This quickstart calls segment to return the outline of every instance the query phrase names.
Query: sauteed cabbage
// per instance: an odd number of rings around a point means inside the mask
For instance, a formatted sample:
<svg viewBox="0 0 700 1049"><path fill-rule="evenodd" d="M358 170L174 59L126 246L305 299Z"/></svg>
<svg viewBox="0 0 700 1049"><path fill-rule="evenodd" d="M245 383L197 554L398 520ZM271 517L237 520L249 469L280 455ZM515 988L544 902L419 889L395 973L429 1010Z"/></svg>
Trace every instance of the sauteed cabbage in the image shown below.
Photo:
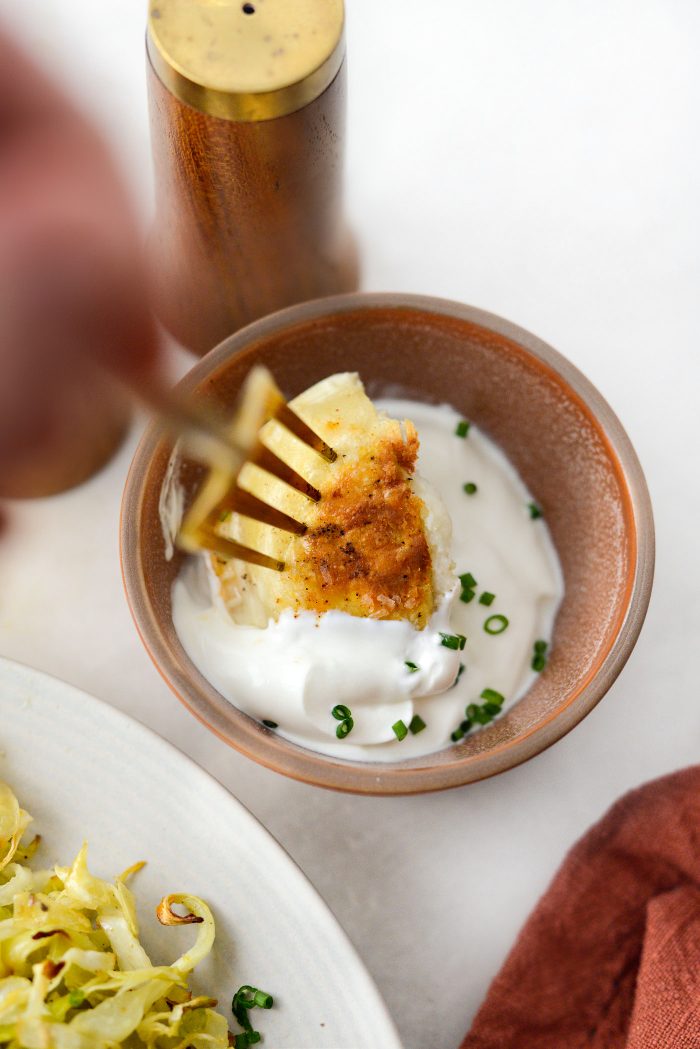
<svg viewBox="0 0 700 1049"><path fill-rule="evenodd" d="M197 931L193 946L168 966L154 966L140 943L133 896L126 882L143 864L137 864L120 875L113 884L92 875L87 868L85 844L71 866L37 871L28 866L39 840L21 844L31 818L20 806L10 787L0 782L0 1046L18 1049L221 1049L229 1046L228 1023L215 1009L215 999L191 996L187 980L198 963L210 953L215 937L214 917L200 898L184 894L165 896L157 910L158 921L166 925L192 924Z"/></svg>

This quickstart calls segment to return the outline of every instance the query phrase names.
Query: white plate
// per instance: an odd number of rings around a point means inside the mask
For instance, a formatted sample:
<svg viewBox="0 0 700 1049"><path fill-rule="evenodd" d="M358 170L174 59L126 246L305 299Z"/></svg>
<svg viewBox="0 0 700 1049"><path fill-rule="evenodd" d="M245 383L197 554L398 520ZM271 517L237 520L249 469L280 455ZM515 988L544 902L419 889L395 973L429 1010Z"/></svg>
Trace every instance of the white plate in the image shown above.
<svg viewBox="0 0 700 1049"><path fill-rule="evenodd" d="M163 929L153 916L156 904L165 893L189 891L202 896L213 907L218 932L212 957L200 968L195 986L217 996L224 1013L236 988L247 982L271 992L276 1000L273 1010L252 1014L270 1049L401 1049L401 1043L381 998L342 929L296 865L247 810L207 774L169 744L113 708L64 683L11 662L0 660L0 778L9 783L35 819L34 829L42 835L41 863L71 862L83 839L88 839L90 865L98 875L113 876L137 860L149 861L132 883L138 899L142 940L154 959L162 963L178 955L188 941L187 929Z"/></svg>

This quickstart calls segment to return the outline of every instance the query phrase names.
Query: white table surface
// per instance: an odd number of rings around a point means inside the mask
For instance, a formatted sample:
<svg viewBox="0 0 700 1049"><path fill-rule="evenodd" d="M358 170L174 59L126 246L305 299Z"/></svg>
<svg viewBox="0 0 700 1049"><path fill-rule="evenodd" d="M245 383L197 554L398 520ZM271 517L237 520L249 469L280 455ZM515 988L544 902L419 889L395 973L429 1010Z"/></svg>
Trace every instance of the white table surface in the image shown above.
<svg viewBox="0 0 700 1049"><path fill-rule="evenodd" d="M364 252L364 288L418 291L460 299L506 316L550 341L586 373L615 407L638 450L654 499L658 544L657 576L647 623L626 670L599 707L565 739L531 762L493 780L441 795L387 800L340 796L288 781L239 756L207 732L173 698L141 647L123 596L116 549L119 500L137 432L103 473L80 489L54 499L13 507L11 532L0 545L0 653L57 675L120 707L170 739L232 790L288 848L343 922L388 1002L408 1049L455 1049L521 925L571 843L628 787L696 760L700 751L697 638L700 633L698 435L700 254L700 150L697 123L700 101L700 8L694 0L530 0L446 0L440 5L412 0L347 0L350 86L348 206ZM1 15L93 114L113 144L147 222L151 197L143 64L143 0L0 0Z"/></svg>

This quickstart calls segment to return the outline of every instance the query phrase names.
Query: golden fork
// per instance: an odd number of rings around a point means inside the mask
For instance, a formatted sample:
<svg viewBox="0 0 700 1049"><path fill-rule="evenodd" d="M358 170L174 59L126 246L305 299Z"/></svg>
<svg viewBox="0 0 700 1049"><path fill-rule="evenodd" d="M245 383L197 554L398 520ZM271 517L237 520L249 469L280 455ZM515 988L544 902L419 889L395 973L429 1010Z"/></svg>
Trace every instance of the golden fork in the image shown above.
<svg viewBox="0 0 700 1049"><path fill-rule="evenodd" d="M210 468L184 518L175 541L186 552L209 551L227 559L233 558L279 571L285 570L283 562L218 534L216 527L224 513L234 512L299 536L306 532L306 525L237 486L237 479L245 462L250 462L274 476L314 502L320 501L321 493L291 467L260 442L258 435L261 425L273 418L329 463L336 461L337 453L290 408L267 369L257 365L248 375L231 420L225 425L218 423L205 411L188 401L150 388L140 391L141 399L154 409L169 429L183 437L187 453Z"/></svg>

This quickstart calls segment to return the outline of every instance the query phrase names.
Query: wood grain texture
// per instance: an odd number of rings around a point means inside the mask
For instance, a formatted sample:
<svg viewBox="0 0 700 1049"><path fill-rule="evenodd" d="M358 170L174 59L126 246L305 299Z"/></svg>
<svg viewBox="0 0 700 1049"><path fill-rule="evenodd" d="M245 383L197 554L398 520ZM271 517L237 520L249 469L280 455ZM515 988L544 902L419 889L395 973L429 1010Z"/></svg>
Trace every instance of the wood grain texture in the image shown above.
<svg viewBox="0 0 700 1049"><path fill-rule="evenodd" d="M202 355L228 335L253 320L286 305L356 288L358 271L354 242L345 225L342 210L342 179L346 91L345 62L329 87L313 102L290 115L262 122L238 122L212 117L181 102L162 83L149 63L148 74L156 198L156 221L152 239L156 309L162 321L183 344Z"/></svg>

